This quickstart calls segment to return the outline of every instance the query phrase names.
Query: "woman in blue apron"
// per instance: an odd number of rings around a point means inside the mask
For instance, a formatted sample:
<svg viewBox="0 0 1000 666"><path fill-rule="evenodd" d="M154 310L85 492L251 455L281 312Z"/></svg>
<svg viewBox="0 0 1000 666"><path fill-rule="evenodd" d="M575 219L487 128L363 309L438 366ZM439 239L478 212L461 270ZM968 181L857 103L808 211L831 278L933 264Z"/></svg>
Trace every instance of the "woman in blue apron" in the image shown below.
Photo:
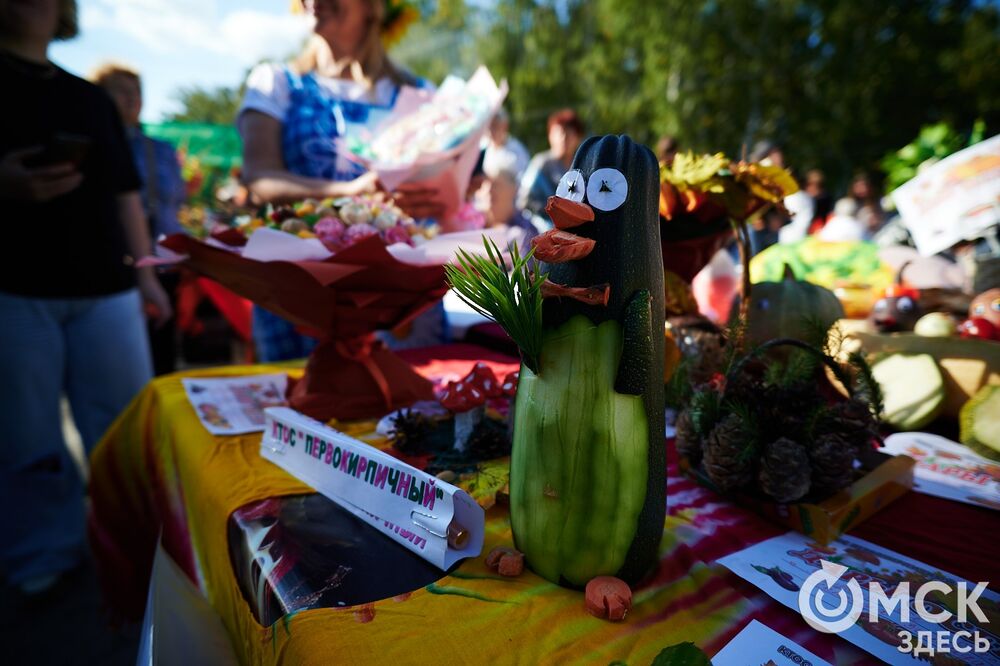
<svg viewBox="0 0 1000 666"><path fill-rule="evenodd" d="M244 145L244 178L251 193L262 202L288 202L304 199L349 196L373 192L380 188L376 175L338 154L334 139L370 131L390 113L402 86L426 87L427 83L396 67L386 55L382 34L399 32L400 22L406 21L411 10L403 3L393 1L389 12L382 0L305 0L303 8L316 18L315 33L301 56L288 65L261 64L248 76L247 92L237 120ZM318 341L297 333L291 323L255 305L253 315L253 331L258 360L264 362L306 357ZM447 331L442 304L417 319L404 340L385 333L384 340L394 348L442 343ZM443 209L434 192L415 185L404 185L392 194L397 204L415 219L436 218Z"/></svg>

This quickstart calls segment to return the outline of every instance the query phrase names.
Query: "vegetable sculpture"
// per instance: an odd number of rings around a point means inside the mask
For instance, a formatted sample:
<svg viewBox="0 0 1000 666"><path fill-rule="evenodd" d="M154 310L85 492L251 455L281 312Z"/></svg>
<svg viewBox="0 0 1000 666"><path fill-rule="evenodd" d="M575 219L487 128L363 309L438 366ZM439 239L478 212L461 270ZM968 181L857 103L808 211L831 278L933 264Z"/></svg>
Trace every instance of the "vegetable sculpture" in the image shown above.
<svg viewBox="0 0 1000 666"><path fill-rule="evenodd" d="M509 277L495 248L488 259L461 255L462 268L448 270L455 290L477 310L497 320L520 347L522 364L515 405L510 504L514 542L534 571L551 581L580 589L596 576L615 576L633 584L654 567L665 515L665 457L663 441L664 293L658 217L658 169L653 153L624 135L588 139L580 148L546 208L556 227L534 240L534 257L543 262L535 273L529 273L529 262L513 249L513 272Z"/></svg>

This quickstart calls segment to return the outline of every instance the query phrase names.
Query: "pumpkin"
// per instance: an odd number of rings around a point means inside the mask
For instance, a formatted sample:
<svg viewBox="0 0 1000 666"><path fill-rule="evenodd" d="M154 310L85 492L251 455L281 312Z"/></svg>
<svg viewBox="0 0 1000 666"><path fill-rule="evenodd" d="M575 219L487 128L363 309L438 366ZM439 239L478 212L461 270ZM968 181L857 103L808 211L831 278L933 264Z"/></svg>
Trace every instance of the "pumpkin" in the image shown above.
<svg viewBox="0 0 1000 666"><path fill-rule="evenodd" d="M786 265L783 279L778 282L760 282L752 285L748 322L747 339L752 344L761 344L771 339L787 337L807 341L812 340L823 334L839 319L844 318L844 311L840 302L832 292L821 286L797 280L791 268ZM738 316L739 308L735 303L732 309L731 322Z"/></svg>
<svg viewBox="0 0 1000 666"><path fill-rule="evenodd" d="M848 335L846 339L859 343L864 352L871 355L901 352L914 354L923 353L932 355L940 368L944 381L946 394L943 415L957 418L963 405L984 386L990 384L1000 384L1000 345L991 341L953 337L925 337L913 333L875 334L856 330Z"/></svg>
<svg viewBox="0 0 1000 666"><path fill-rule="evenodd" d="M584 257L542 257L541 270L553 286L543 290L541 351L535 369L523 363L516 396L510 482L510 515L515 545L535 572L554 583L581 588L597 576L614 576L633 584L654 568L665 519L664 382L664 278L658 217L659 187L657 163L651 151L625 136L607 136L585 140L547 208L558 230L577 235L590 249Z"/></svg>

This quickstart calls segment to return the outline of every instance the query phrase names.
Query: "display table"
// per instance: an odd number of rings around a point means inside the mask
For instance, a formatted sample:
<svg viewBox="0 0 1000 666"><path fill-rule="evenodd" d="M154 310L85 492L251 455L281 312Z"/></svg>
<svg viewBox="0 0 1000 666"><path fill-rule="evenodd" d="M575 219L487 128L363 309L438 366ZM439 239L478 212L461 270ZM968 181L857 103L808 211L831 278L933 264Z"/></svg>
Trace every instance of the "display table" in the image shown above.
<svg viewBox="0 0 1000 666"><path fill-rule="evenodd" d="M540 663L649 664L662 647L693 640L711 656L754 618L834 663L878 663L841 639L812 631L801 618L715 563L715 559L786 531L736 507L679 475L672 453L668 456L668 509L659 567L654 576L635 591L635 605L625 622L615 624L593 618L584 611L582 594L556 586L527 571L520 578L502 578L486 569L482 557L464 561L450 574L411 593L355 607L315 609L287 615L270 626L260 626L239 588L227 542L227 524L234 511L260 499L308 493L311 489L259 456L260 434L214 438L202 427L182 388L180 376L229 376L289 370L290 366L235 366L153 380L117 420L92 455L90 534L109 603L123 616L141 616L150 566L157 539L206 596L230 633L237 655L243 663L329 664L334 663ZM989 535L1000 531L1000 513L910 493L851 533L973 581L1000 581L1000 571ZM500 374L516 367L512 359L468 344L409 351L400 354L431 379L464 375L476 360L487 360ZM501 504L488 510L484 554L497 545L512 545L508 513ZM373 422L339 427L382 448L387 444L373 437Z"/></svg>

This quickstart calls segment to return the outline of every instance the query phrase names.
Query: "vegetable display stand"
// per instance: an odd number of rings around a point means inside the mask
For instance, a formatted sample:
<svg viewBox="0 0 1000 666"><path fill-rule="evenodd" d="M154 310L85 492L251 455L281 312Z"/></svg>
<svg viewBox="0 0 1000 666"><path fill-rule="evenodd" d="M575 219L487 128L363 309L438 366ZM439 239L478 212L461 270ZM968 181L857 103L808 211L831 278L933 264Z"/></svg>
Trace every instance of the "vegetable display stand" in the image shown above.
<svg viewBox="0 0 1000 666"><path fill-rule="evenodd" d="M377 237L366 238L322 261L258 261L242 257L238 251L210 245L184 235L173 235L161 241L162 246L187 257L184 265L303 328L319 334L321 341L308 360L305 376L290 386L289 397L292 407L318 420L373 418L422 399L433 399L432 385L373 337L374 330L388 330L407 323L441 299L447 291L442 265L420 266L403 263L394 258Z"/></svg>
<svg viewBox="0 0 1000 666"><path fill-rule="evenodd" d="M865 474L848 487L823 500L782 504L745 493L722 493L709 479L702 468L693 466L687 458L680 457L680 469L702 484L729 498L740 507L754 512L771 521L804 534L822 545L826 545L867 519L913 488L915 460L907 456L891 456L879 453L874 453Z"/></svg>

